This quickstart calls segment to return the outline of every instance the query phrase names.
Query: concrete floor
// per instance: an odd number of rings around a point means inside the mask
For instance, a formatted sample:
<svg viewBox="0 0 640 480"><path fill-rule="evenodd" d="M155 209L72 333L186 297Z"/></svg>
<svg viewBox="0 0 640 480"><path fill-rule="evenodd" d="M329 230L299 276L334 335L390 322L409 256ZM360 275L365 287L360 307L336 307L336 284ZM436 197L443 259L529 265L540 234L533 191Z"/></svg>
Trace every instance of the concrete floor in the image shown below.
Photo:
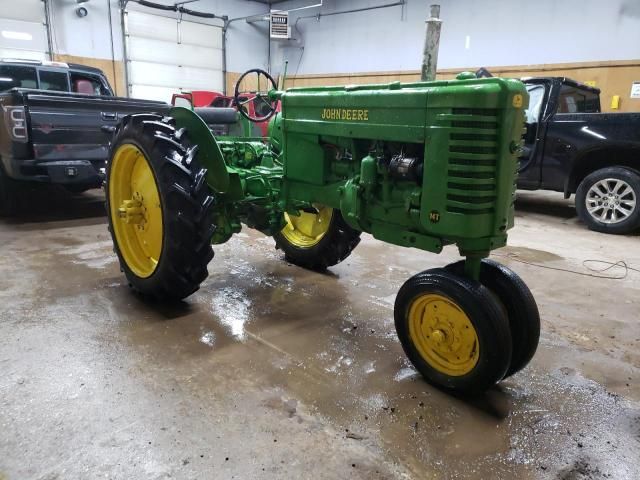
<svg viewBox="0 0 640 480"><path fill-rule="evenodd" d="M605 265L582 262L587 259L625 262L640 269L639 237L618 237L589 232L578 222L571 204L557 195L522 192L510 245L494 254L521 275L536 295L544 328L538 353L529 367L477 400L467 401L445 395L424 382L405 359L393 328L392 307L398 287L416 271L446 264L458 258L452 247L439 256L382 244L367 236L349 259L323 276L286 264L270 239L248 230L217 250L203 288L183 304L171 308L144 304L129 291L112 252L99 193L46 198L41 211L0 222L0 480L55 479L164 479L473 478L635 479L640 477L640 324L640 272L628 270L624 279L603 279L584 276ZM626 271L616 266L600 275L621 276ZM551 269L569 269L584 275Z"/></svg>

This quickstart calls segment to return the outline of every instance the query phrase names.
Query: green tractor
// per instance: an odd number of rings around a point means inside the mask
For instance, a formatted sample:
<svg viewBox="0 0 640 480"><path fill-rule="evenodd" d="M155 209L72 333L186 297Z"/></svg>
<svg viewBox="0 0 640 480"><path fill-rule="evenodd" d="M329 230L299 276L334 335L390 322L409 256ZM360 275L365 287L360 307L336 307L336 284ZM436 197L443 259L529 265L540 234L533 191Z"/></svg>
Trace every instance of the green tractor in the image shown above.
<svg viewBox="0 0 640 480"><path fill-rule="evenodd" d="M507 231L513 224L517 161L528 95L521 81L498 78L479 79L467 72L450 81L442 81L278 90L274 81L264 70L250 70L239 79L234 97L241 108L241 83L252 75L269 86L254 98L268 106L265 116L250 119L259 122L272 115L269 138L214 137L203 118L214 121L217 113L174 107L167 116L143 114L125 117L115 131L107 173L106 191L110 231L121 266L132 288L145 296L165 301L182 299L195 292L208 275L207 266L213 257L212 244L225 243L245 225L273 237L289 263L320 271L344 261L359 243L361 231L387 243L439 253L445 245L456 244L464 260L445 267L423 271L410 278L399 290L394 307L395 327L405 353L428 382L454 393L477 393L522 369L533 357L539 340L540 322L535 300L523 281L508 268L486 259L491 250L506 245ZM275 115L278 100L283 110Z"/></svg>

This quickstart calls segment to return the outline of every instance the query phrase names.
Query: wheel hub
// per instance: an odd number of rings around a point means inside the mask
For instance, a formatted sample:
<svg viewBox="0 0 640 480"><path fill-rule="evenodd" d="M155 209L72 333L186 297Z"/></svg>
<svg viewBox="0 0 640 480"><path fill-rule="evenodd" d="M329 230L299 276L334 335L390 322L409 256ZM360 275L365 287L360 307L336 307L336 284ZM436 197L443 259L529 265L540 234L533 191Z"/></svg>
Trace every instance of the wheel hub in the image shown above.
<svg viewBox="0 0 640 480"><path fill-rule="evenodd" d="M329 229L333 211L331 207L315 205L316 213L300 211L298 216L285 213L286 224L282 230L282 235L292 244L299 248L309 248L319 243Z"/></svg>
<svg viewBox="0 0 640 480"><path fill-rule="evenodd" d="M417 298L412 302L409 312L409 333L416 348L425 361L440 372L453 376L463 375L471 371L475 366L479 357L478 338L472 323L462 308L450 299L440 294L426 294Z"/></svg>
<svg viewBox="0 0 640 480"><path fill-rule="evenodd" d="M133 224L142 227L144 226L146 209L143 203L134 197L133 199L125 200L123 201L118 209L118 215L121 220L128 224Z"/></svg>
<svg viewBox="0 0 640 480"><path fill-rule="evenodd" d="M137 146L132 144L122 144L113 156L108 183L110 214L118 249L124 261L131 271L141 278L146 278L152 275L159 262L163 246L163 222L162 209L158 187L153 171L147 158Z"/></svg>
<svg viewBox="0 0 640 480"><path fill-rule="evenodd" d="M588 190L585 201L586 207L589 214L597 221L607 224L614 224L619 223L625 220L635 211L636 205L636 194L630 185L624 180L612 178L608 178L597 182Z"/></svg>

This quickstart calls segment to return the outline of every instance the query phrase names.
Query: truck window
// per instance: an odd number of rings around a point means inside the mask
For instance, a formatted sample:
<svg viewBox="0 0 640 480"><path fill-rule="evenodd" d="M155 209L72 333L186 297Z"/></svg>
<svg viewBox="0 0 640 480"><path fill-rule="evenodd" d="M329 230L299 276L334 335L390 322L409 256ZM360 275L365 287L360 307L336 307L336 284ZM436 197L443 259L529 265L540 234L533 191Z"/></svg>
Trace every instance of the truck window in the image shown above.
<svg viewBox="0 0 640 480"><path fill-rule="evenodd" d="M600 111L599 104L599 97L597 93L592 92L568 85L563 85L560 92L557 113L597 113Z"/></svg>
<svg viewBox="0 0 640 480"><path fill-rule="evenodd" d="M68 76L66 72L54 71L46 70L42 69L39 71L40 83L40 89L44 90L53 91L60 91L67 92L69 91L68 84Z"/></svg>
<svg viewBox="0 0 640 480"><path fill-rule="evenodd" d="M537 123L539 120L545 91L545 87L542 85L527 85L526 87L529 94L529 105L525 113L527 123L532 124Z"/></svg>
<svg viewBox="0 0 640 480"><path fill-rule="evenodd" d="M37 88L37 76L35 67L10 65L0 65L0 91L8 90L12 88Z"/></svg>
<svg viewBox="0 0 640 480"><path fill-rule="evenodd" d="M102 81L98 77L87 74L75 72L71 72L71 90L75 93L93 95L112 95L105 87Z"/></svg>

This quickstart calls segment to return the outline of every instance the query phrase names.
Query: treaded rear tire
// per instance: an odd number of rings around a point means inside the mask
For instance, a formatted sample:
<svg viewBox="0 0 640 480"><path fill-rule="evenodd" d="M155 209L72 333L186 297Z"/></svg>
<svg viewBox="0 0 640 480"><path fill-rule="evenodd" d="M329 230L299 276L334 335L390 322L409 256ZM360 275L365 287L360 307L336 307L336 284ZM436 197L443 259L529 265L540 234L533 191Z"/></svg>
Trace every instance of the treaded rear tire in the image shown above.
<svg viewBox="0 0 640 480"><path fill-rule="evenodd" d="M335 265L347 258L359 243L361 233L346 224L339 210L334 209L328 230L317 244L307 248L301 248L293 244L280 232L274 235L277 249L282 249L288 262L307 269L319 271L323 271L330 267Z"/></svg>
<svg viewBox="0 0 640 480"><path fill-rule="evenodd" d="M183 129L176 130L174 119L146 113L125 117L118 127L113 138L107 170L106 193L109 227L121 268L128 280L131 288L143 295L166 301L180 300L195 292L208 275L207 266L214 254L210 241L215 229L211 220L211 209L215 200L205 180L206 170L200 166L196 158L197 148L189 145L187 132ZM163 241L161 253L156 269L149 277L141 278L130 269L120 251L113 227L113 219L109 203L110 178L113 155L120 146L129 143L136 145L146 157L154 175L162 207L163 229Z"/></svg>

